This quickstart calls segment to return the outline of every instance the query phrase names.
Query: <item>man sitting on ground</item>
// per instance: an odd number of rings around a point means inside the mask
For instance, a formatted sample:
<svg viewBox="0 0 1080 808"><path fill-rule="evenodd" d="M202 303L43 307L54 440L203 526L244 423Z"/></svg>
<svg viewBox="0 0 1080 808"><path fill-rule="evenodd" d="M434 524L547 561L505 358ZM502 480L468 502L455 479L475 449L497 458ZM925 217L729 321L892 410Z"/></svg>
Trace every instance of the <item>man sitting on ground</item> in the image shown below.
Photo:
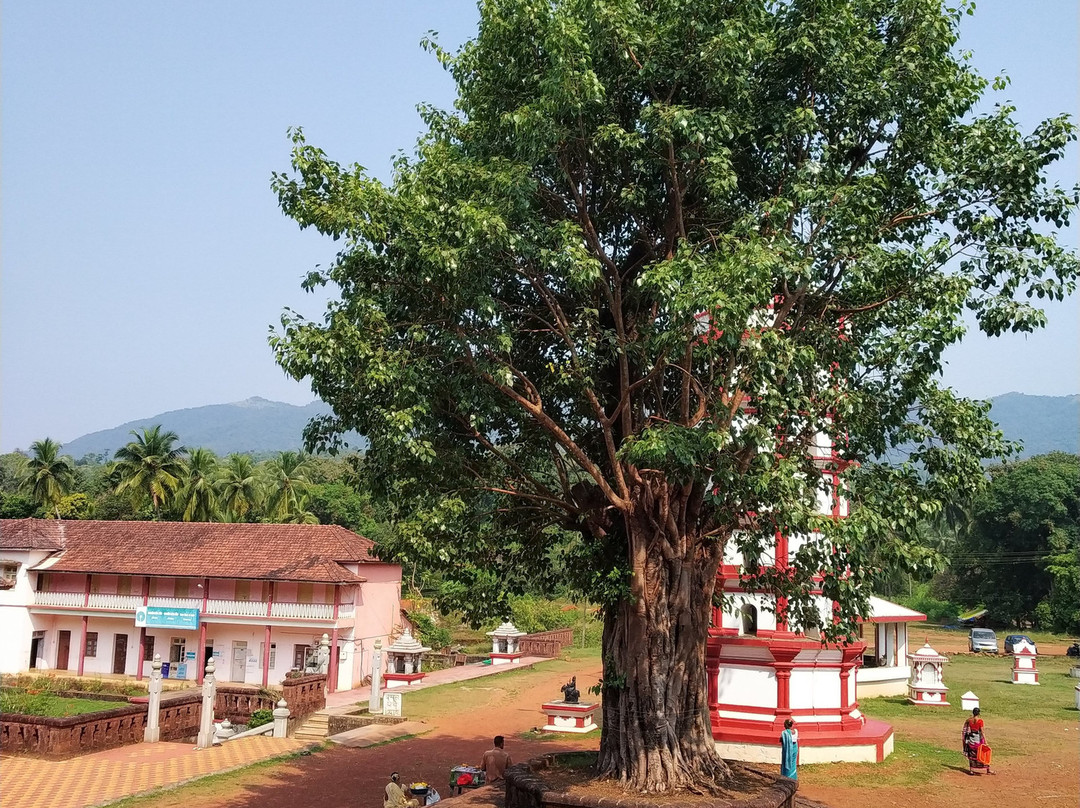
<svg viewBox="0 0 1080 808"><path fill-rule="evenodd" d="M513 764L510 756L504 750L504 737L500 735L493 738L494 747L485 752L479 767L485 772L485 782L489 784L504 780L505 770Z"/></svg>
<svg viewBox="0 0 1080 808"><path fill-rule="evenodd" d="M419 808L419 800L408 798L400 785L398 772L392 772L390 781L385 788L384 801L384 808Z"/></svg>

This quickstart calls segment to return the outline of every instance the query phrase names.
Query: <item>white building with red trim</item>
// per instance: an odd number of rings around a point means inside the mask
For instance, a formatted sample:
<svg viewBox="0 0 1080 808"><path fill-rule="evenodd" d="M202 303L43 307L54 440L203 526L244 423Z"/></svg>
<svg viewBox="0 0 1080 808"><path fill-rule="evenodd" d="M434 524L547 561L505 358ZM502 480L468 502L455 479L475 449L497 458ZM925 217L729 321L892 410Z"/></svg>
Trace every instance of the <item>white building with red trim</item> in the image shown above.
<svg viewBox="0 0 1080 808"><path fill-rule="evenodd" d="M323 634L329 635L332 650L326 668L331 691L354 688L370 673L372 648L376 638L386 643L400 630L401 567L375 558L370 540L337 526L308 525L26 520L0 520L0 568L5 572L0 592L0 674L40 669L66 670L79 674L122 674L144 678L155 653L170 665L169 677L201 682L207 656L214 656L219 680L262 685L279 682L289 671L305 669ZM136 611L152 608L193 617L195 621L168 627L136 627Z"/></svg>
<svg viewBox="0 0 1080 808"><path fill-rule="evenodd" d="M905 695L911 671L908 662L908 624L926 621L926 615L872 595L869 602L870 611L862 623L862 637L866 645L862 665L857 672L857 694L859 698Z"/></svg>
<svg viewBox="0 0 1080 808"><path fill-rule="evenodd" d="M747 589L741 554L730 546L718 574L717 588L729 606L715 608L706 653L709 702L713 735L718 751L725 758L759 762L780 763L779 738L787 718L794 720L799 731L800 762L864 761L878 763L893 751L893 731L890 725L864 717L858 708L859 673L867 643L823 643L815 631L811 637L786 621L786 603L767 592ZM810 450L824 481L819 494L819 511L840 520L848 515L848 503L842 494L839 476L845 464L822 434ZM871 602L877 616L874 631L882 633L879 647L888 648L893 668L886 677L890 688L898 675L902 693L906 688L905 659L898 653L900 630L885 628L903 608L874 597ZM819 536L786 535L780 531L760 562L764 568L782 571L791 565L802 542L822 540ZM831 619L833 605L818 593L823 619ZM907 619L926 619L912 611ZM902 638L906 648L906 625Z"/></svg>

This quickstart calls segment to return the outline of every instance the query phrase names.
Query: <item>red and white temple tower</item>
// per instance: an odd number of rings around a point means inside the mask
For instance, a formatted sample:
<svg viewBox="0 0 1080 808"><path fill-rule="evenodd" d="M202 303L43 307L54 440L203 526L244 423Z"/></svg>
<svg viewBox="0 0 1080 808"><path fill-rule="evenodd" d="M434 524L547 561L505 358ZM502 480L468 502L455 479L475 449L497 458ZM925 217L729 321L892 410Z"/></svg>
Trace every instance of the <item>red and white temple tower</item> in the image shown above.
<svg viewBox="0 0 1080 808"><path fill-rule="evenodd" d="M799 731L801 763L845 761L880 762L893 751L893 729L887 724L861 715L856 698L856 672L861 662L866 643L823 643L818 636L808 636L787 623L785 600L744 586L741 554L729 546L716 583L728 606L715 609L706 652L709 703L714 740L721 757L745 761L780 763L779 737L786 719L793 718ZM839 476L846 464L823 433L812 449L814 461L824 478L818 505L821 512L839 520L847 516L848 505L841 491ZM820 540L819 536L784 535L778 531L772 548L761 561L765 566L781 571L789 566L799 546L806 541ZM833 604L818 593L823 617L831 619Z"/></svg>

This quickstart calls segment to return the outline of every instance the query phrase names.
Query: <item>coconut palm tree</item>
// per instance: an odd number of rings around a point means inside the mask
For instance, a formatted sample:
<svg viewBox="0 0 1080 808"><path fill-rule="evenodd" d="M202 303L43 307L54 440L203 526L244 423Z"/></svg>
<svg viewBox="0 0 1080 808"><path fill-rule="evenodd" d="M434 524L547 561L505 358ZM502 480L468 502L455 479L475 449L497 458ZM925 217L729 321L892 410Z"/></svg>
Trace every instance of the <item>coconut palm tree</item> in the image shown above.
<svg viewBox="0 0 1080 808"><path fill-rule="evenodd" d="M183 521L209 522L220 521L222 514L219 495L217 490L218 464L216 455L209 449L197 448L190 451L186 464L182 485L177 494L178 506L183 508Z"/></svg>
<svg viewBox="0 0 1080 808"><path fill-rule="evenodd" d="M309 499L307 495L300 494L294 504L294 508L281 517L280 522L288 524L320 524L318 517L308 509Z"/></svg>
<svg viewBox="0 0 1080 808"><path fill-rule="evenodd" d="M307 474L310 464L310 457L302 452L284 451L264 465L268 491L266 507L267 514L271 519L282 521L291 513L301 512L300 500L308 491L310 484Z"/></svg>
<svg viewBox="0 0 1080 808"><path fill-rule="evenodd" d="M231 453L226 459L224 465L220 467L218 479L219 500L228 521L242 521L251 509L258 503L260 496L259 480L251 456Z"/></svg>
<svg viewBox="0 0 1080 808"><path fill-rule="evenodd" d="M136 429L130 432L136 439L116 451L114 468L119 480L116 489L117 493L130 493L134 500L149 500L153 507L155 520L159 519L161 507L166 504L180 486L185 472L183 458L187 450L173 445L180 439L173 431L161 432L161 424L142 430L141 435Z"/></svg>
<svg viewBox="0 0 1080 808"><path fill-rule="evenodd" d="M20 478L20 487L39 506L48 511L55 510L60 500L74 489L76 482L74 466L70 457L58 455L62 446L49 438L35 442L31 445L31 456L24 462Z"/></svg>

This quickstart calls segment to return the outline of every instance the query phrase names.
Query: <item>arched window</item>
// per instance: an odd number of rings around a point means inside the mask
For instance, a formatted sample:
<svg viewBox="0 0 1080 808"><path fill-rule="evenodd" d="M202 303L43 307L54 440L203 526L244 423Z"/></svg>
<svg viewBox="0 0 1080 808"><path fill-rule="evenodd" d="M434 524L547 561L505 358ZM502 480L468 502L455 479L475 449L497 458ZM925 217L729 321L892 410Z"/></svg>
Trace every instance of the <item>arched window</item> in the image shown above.
<svg viewBox="0 0 1080 808"><path fill-rule="evenodd" d="M756 636L757 632L757 609L754 605L746 604L741 607L741 634L744 635Z"/></svg>

